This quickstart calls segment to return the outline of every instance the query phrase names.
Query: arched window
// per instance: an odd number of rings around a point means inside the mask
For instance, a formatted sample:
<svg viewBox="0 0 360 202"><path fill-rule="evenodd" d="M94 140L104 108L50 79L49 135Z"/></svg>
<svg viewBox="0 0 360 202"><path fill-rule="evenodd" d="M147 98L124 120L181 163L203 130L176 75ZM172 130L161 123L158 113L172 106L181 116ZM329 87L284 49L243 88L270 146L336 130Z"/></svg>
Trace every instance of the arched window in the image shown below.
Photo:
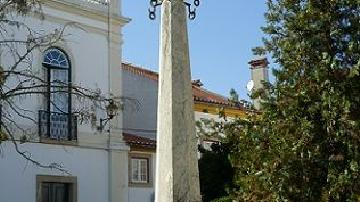
<svg viewBox="0 0 360 202"><path fill-rule="evenodd" d="M70 62L66 54L61 50L57 48L51 48L44 52L42 65L46 68L48 81L49 85L48 84L47 110L42 112L41 119L43 122L41 128L40 135L46 136L51 139L64 140L70 140L75 139L74 135L74 131L72 128L73 122L73 118L71 115L71 97L70 93L71 91L70 87L71 77L71 67ZM45 124L44 122L46 118L47 122Z"/></svg>
<svg viewBox="0 0 360 202"><path fill-rule="evenodd" d="M47 50L44 55L43 62L44 65L57 68L62 68L69 69L70 66L69 63L68 59L65 53L62 51L56 48L52 48L48 50Z"/></svg>

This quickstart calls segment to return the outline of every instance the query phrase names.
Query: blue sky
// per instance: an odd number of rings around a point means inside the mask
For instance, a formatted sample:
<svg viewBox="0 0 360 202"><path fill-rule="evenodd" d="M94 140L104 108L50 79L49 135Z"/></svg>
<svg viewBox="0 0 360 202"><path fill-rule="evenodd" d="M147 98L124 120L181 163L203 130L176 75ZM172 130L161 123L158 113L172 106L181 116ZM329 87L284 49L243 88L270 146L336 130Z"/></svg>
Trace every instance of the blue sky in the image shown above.
<svg viewBox="0 0 360 202"><path fill-rule="evenodd" d="M201 0L201 4L197 11L197 18L193 21L189 21L188 25L190 49L190 56L193 79L201 79L206 89L228 96L230 88L235 88L242 99L248 99L246 85L250 78L250 72L247 62L253 58L251 49L255 46L261 45L261 38L263 35L260 28L265 24L264 15L266 8L265 0ZM133 19L130 23L126 25L123 31L124 42L123 47L123 61L132 63L153 70L158 71L158 53L160 14L158 10L157 14L157 18L154 22L148 19L148 10L149 0L123 0L122 5L122 11L124 16Z"/></svg>

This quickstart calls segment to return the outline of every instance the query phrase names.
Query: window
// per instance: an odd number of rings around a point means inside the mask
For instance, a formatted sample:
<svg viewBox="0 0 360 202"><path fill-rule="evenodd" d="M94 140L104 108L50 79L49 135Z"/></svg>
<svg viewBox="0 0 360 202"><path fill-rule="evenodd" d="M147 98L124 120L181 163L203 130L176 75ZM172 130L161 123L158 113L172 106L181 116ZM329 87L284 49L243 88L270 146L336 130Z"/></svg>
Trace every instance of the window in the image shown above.
<svg viewBox="0 0 360 202"><path fill-rule="evenodd" d="M145 158L132 158L131 161L131 182L134 183L148 183L148 165L149 160Z"/></svg>
<svg viewBox="0 0 360 202"><path fill-rule="evenodd" d="M42 194L42 202L68 202L69 200L69 192L68 187L70 186L66 183L59 183L45 182L41 184L42 191L41 196Z"/></svg>
<svg viewBox="0 0 360 202"><path fill-rule="evenodd" d="M76 177L60 176L48 176L40 175L36 177L37 187L37 198L36 202L76 202L77 200L77 184Z"/></svg>
<svg viewBox="0 0 360 202"><path fill-rule="evenodd" d="M71 79L71 67L70 62L66 54L58 48L50 48L44 53L42 65L46 68L48 85L47 103L46 110L42 110L39 112L40 122L40 136L55 140L76 140L76 117L72 116L71 111L71 91L70 87Z"/></svg>
<svg viewBox="0 0 360 202"><path fill-rule="evenodd" d="M129 186L138 187L152 187L153 185L153 181L152 160L152 153L137 153L131 152L129 155Z"/></svg>
<svg viewBox="0 0 360 202"><path fill-rule="evenodd" d="M48 79L50 91L50 97L48 105L49 105L49 110L53 112L62 113L69 113L70 109L69 96L69 83L71 79L69 76L69 72L70 68L69 62L64 52L60 51L59 49L53 48L45 52L44 57L43 64L48 70Z"/></svg>

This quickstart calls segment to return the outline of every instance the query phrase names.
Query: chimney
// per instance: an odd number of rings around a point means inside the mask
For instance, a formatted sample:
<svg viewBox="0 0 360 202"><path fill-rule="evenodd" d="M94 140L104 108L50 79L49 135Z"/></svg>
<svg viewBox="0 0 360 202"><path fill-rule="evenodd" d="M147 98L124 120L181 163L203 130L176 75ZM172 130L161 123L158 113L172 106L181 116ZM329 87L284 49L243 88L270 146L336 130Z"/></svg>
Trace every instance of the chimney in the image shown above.
<svg viewBox="0 0 360 202"><path fill-rule="evenodd" d="M192 82L192 85L199 87L202 87L203 85L203 84L200 79L195 79L197 80L192 80L191 84Z"/></svg>
<svg viewBox="0 0 360 202"><path fill-rule="evenodd" d="M253 82L253 87L252 91L255 91L264 87L263 86L262 81L269 82L268 67L269 62L268 61L266 57L258 57L260 58L256 58L248 62L248 63L250 66L251 74L251 78ZM257 110L261 110L261 98L259 97L260 98L255 98L253 101L255 109Z"/></svg>

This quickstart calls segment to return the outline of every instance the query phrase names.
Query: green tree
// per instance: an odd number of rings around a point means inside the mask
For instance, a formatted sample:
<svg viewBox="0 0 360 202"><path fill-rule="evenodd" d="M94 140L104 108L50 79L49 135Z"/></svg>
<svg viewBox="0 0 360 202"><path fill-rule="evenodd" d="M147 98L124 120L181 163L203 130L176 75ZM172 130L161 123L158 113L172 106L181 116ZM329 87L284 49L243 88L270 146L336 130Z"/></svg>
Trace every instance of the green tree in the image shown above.
<svg viewBox="0 0 360 202"><path fill-rule="evenodd" d="M266 84L264 89L253 94L254 98L260 94L263 99L262 114L256 117L250 117L246 120L229 123L223 131L232 144L231 151L232 164L236 170L235 182L240 188L231 195L239 201L360 201L360 182L359 177L360 151L359 147L360 135L360 78L359 74L360 62L360 1L356 0L267 0L268 10L265 15L267 23L263 30L266 35L263 47L256 48L255 52L259 54L269 53L278 67L273 72L275 79L274 85Z"/></svg>
<svg viewBox="0 0 360 202"><path fill-rule="evenodd" d="M239 102L239 96L235 89L233 88L231 88L229 93L230 97L229 100L232 102L236 102L234 103Z"/></svg>
<svg viewBox="0 0 360 202"><path fill-rule="evenodd" d="M213 200L228 195L228 189L231 187L233 174L233 170L230 163L228 158L229 152L227 145L215 143L211 145L211 150L207 150L201 147L200 146L199 150L202 155L199 161L199 170L200 186L203 202L209 202Z"/></svg>

